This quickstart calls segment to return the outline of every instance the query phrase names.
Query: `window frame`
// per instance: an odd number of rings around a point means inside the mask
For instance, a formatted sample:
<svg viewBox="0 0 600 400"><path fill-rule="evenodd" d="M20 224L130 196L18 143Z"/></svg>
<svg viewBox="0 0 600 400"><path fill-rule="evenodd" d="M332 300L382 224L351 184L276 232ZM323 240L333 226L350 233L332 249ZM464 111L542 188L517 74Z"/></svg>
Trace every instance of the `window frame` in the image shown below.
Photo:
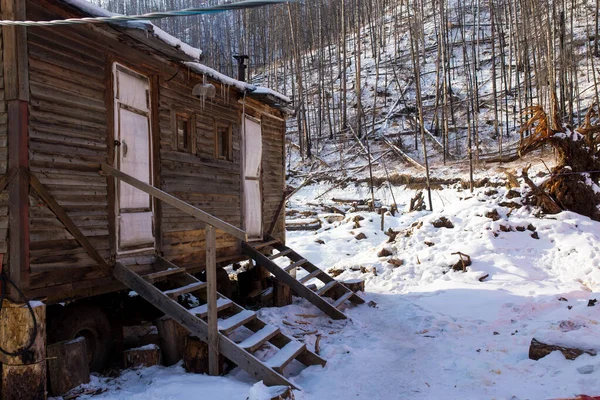
<svg viewBox="0 0 600 400"><path fill-rule="evenodd" d="M174 151L192 154L196 154L196 132L195 113L181 110L173 110L171 114L172 134L172 148ZM179 127L179 122L183 120L187 121L186 146L182 147L180 142Z"/></svg>
<svg viewBox="0 0 600 400"><path fill-rule="evenodd" d="M233 162L233 128L232 123L221 123L217 122L215 125L214 144L214 155L216 160L224 161ZM224 132L226 136L227 140L227 154L223 155L219 153L221 139L220 132Z"/></svg>

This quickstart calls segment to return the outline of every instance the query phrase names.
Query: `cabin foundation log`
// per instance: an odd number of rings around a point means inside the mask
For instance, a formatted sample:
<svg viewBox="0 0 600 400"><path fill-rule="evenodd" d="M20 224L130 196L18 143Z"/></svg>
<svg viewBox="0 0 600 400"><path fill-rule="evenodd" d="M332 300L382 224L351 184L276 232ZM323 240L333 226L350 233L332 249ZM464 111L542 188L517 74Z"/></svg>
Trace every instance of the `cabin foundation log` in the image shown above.
<svg viewBox="0 0 600 400"><path fill-rule="evenodd" d="M32 305L37 325L37 333L32 347L21 354L14 356L1 355L0 359L2 370L2 383L0 387L0 398L5 400L20 399L46 399L46 307L42 304ZM34 322L27 305L4 301L0 316L0 347L9 352L17 352L29 343L34 332Z"/></svg>
<svg viewBox="0 0 600 400"><path fill-rule="evenodd" d="M186 371L192 373L205 374L209 374L209 348L208 344L193 336L187 336L185 340L183 359L183 365ZM219 375L224 369L224 357L220 354L218 357L218 368L215 372L215 375Z"/></svg>
<svg viewBox="0 0 600 400"><path fill-rule="evenodd" d="M46 361L41 362L25 365L12 365L2 364L2 378L0 386L2 400L46 400Z"/></svg>
<svg viewBox="0 0 600 400"><path fill-rule="evenodd" d="M161 364L161 349L155 345L151 344L142 347L128 350L124 351L124 362L126 368L149 367Z"/></svg>
<svg viewBox="0 0 600 400"><path fill-rule="evenodd" d="M293 301L291 288L282 282L274 278L273 279L273 307L283 307L292 304Z"/></svg>
<svg viewBox="0 0 600 400"><path fill-rule="evenodd" d="M50 395L55 396L60 396L66 393L70 390L76 387L90 382L90 375L86 344L85 338L81 337L73 340L61 342L50 345L47 348L48 387Z"/></svg>
<svg viewBox="0 0 600 400"><path fill-rule="evenodd" d="M182 360L185 339L189 333L188 331L169 317L165 316L160 318L155 321L159 335L160 346L162 353L162 358L164 366L171 366Z"/></svg>

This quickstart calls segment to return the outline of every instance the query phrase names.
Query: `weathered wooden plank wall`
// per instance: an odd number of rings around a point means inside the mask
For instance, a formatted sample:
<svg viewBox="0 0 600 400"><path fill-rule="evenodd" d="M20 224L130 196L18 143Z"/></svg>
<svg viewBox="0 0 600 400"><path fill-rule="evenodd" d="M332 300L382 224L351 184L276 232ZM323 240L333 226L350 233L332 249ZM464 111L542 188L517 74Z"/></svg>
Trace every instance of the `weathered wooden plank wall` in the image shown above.
<svg viewBox="0 0 600 400"><path fill-rule="evenodd" d="M216 87L217 98L206 101L204 108L191 92L194 85L203 81L202 77L177 64L160 59L143 45L111 29L79 26L54 28L29 28L28 33L30 93L29 140L30 168L105 259L114 256L113 224L111 215L112 193L105 177L99 174L99 163L111 161L112 107L109 61L115 60L152 78L153 101L158 104L157 112L159 148L155 155L157 187L238 227L242 226L241 181L241 95L228 87L225 96L219 83L211 81ZM29 287L24 288L29 296L51 296L56 299L84 290L88 293L98 293L97 288L111 284L111 278L105 278L92 260L38 197L30 196L31 260ZM201 269L205 261L205 232L203 224L167 205L162 205L156 223L161 225L161 251L172 263L195 270ZM264 140L263 160L264 226L268 230L281 199L284 185L283 158L284 122L265 116L263 120ZM189 114L194 122L194 144L186 151L176 149L174 116L178 113ZM27 19L44 20L65 16L54 0L32 1L27 1ZM216 126L232 128L232 160L220 160L215 157ZM224 260L241 256L240 244L234 239L217 230L217 259ZM6 166L5 109L0 104L0 173ZM0 216L6 212L6 197L0 196ZM281 235L284 229L283 214L275 234ZM6 230L0 223L0 251ZM142 270L149 266L143 264L135 267Z"/></svg>
<svg viewBox="0 0 600 400"><path fill-rule="evenodd" d="M29 150L31 172L37 176L104 258L109 258L106 177L102 177L94 165L105 161L107 153L106 138L106 107L104 99L105 87L105 58L96 45L78 34L79 28L64 27L60 28L30 28L28 34L30 85ZM30 200L30 270L30 288L40 288L101 277L101 270L92 267L96 264L67 231L41 200L32 196ZM54 15L38 2L27 1L28 17L35 20L51 19Z"/></svg>
<svg viewBox="0 0 600 400"><path fill-rule="evenodd" d="M4 64L2 58L3 53L2 48L3 43L2 38L2 31L0 28L0 176L7 174L8 156L7 129L7 104L5 99L4 80ZM0 253L4 254L4 264L7 265L8 261L8 245L7 241L8 227L8 190L5 190L0 193Z"/></svg>
<svg viewBox="0 0 600 400"><path fill-rule="evenodd" d="M224 97L220 84L215 83L217 96L213 99L207 99L203 109L199 99L192 96L191 89L196 84L201 82L200 77L194 74L182 73L170 81L166 78L160 80L160 122L161 144L160 154L161 188L183 200L235 226L241 227L240 181L241 177L240 153L241 139L240 125L241 117L241 107L238 103L239 95L231 89L226 88L228 93ZM205 232L202 224L170 206L163 206L162 214L163 244L164 256L178 265L193 268L204 266L205 252ZM195 117L195 145L187 151L175 149L173 114L182 113ZM215 155L215 138L217 126L232 126L233 155L231 161L217 159ZM239 243L233 238L217 230L217 259L224 259L240 254Z"/></svg>
<svg viewBox="0 0 600 400"><path fill-rule="evenodd" d="M263 226L265 230L269 229L275 217L284 195L285 184L284 153L284 142L285 122L279 120L271 117L267 114L263 114L261 121L262 125L263 143L262 177L263 197ZM272 235L282 241L285 237L285 213L283 209L279 217Z"/></svg>

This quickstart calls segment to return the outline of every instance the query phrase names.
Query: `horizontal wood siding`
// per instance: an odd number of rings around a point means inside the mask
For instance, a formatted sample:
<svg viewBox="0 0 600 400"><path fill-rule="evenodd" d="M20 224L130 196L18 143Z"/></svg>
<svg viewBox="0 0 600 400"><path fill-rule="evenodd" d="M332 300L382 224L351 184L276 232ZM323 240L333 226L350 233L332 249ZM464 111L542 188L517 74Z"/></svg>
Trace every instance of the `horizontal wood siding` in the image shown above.
<svg viewBox="0 0 600 400"><path fill-rule="evenodd" d="M241 227L241 173L240 154L241 134L240 130L241 108L237 101L239 97L233 90L229 90L229 95L223 96L221 86L215 82L217 96L213 99L207 99L203 108L201 101L191 95L191 90L195 84L202 82L201 78L194 74L190 75L182 74L171 80L161 78L159 92L160 146L160 185L163 190L237 227ZM163 255L177 265L190 268L202 268L205 262L205 232L203 224L187 215L167 205L162 206ZM196 152L175 149L173 114L182 113L194 116L195 125L194 129L195 145L190 147ZM215 156L215 131L217 125L232 126L233 153L231 161L217 160ZM236 239L217 230L217 258L222 259L240 254L240 246Z"/></svg>
<svg viewBox="0 0 600 400"><path fill-rule="evenodd" d="M281 121L271 117L267 114L263 114L262 121L263 150L262 171L263 209L263 226L265 231L269 229L274 219L283 198L285 185L284 166L284 141L285 123ZM285 230L284 211L282 211L279 217L272 235L282 240L285 238Z"/></svg>
<svg viewBox="0 0 600 400"><path fill-rule="evenodd" d="M237 227L242 227L241 157L241 113L240 94L209 79L216 87L216 98L206 100L203 108L201 101L191 95L193 86L204 81L202 76L188 71L183 66L161 59L144 45L106 26L71 26L50 28L29 28L28 33L29 66L30 70L29 145L30 168L101 255L109 261L114 250L111 246L113 223L110 217L113 199L106 177L99 175L99 164L108 161L112 145L108 138L113 128L109 125L113 100L105 98L110 95L108 60L114 60L147 76L157 83L158 107L155 114L158 139L155 165L159 188ZM120 288L111 277L103 277L100 269L37 196L32 192L30 206L31 270L26 295L47 296L56 302L75 293L89 295ZM180 266L200 270L205 264L205 227L195 219L163 203L156 216L162 236L158 242L165 258ZM264 185L264 225L267 230L280 201L283 189L283 123L265 116L263 123L265 133L263 171ZM193 115L194 144L188 152L176 148L173 116L178 112ZM27 19L46 20L69 16L54 0L27 1ZM228 161L215 158L215 126L232 127L232 159ZM217 259L221 260L239 257L241 252L240 242L217 230ZM6 108L0 104L0 172L6 168ZM148 271L148 261L130 266L138 272ZM0 196L0 215L6 215L6 197ZM6 236L6 226L0 221L0 240Z"/></svg>
<svg viewBox="0 0 600 400"><path fill-rule="evenodd" d="M8 156L7 139L7 106L5 98L4 83L4 71L2 29L0 29L0 177L7 173ZM8 234L8 191L6 190L0 192L0 253L5 254L4 259L5 266L8 261L7 253L8 247L7 232Z"/></svg>
<svg viewBox="0 0 600 400"><path fill-rule="evenodd" d="M28 41L30 80L29 154L31 171L49 191L104 258L110 258L107 204L107 180L99 174L97 165L107 159L107 115L105 101L105 57L93 42L76 34L86 28L63 28L29 28ZM102 274L96 264L67 231L56 217L33 192L30 198L30 290L99 278ZM28 18L35 20L46 20L55 17L37 2L27 1Z"/></svg>

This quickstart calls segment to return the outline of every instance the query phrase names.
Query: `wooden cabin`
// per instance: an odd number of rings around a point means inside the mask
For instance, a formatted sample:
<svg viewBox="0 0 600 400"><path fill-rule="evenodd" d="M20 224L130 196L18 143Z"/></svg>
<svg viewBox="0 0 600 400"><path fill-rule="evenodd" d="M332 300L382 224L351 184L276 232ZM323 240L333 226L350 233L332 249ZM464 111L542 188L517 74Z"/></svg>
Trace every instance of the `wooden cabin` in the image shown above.
<svg viewBox="0 0 600 400"><path fill-rule="evenodd" d="M0 251L3 255L3 269L28 298L56 302L123 289L122 285L98 268L99 262L56 215L63 212L108 266L120 261L141 274L150 269L156 254L192 272L203 269L205 257L205 223L101 171L103 163L173 196L248 233L249 237L260 238L268 232L283 240L285 219L281 212L284 196L284 145L285 119L290 111L287 97L225 76L198 63L201 53L147 22L128 23L17 28L3 27L0 104L0 175L6 188L0 195ZM4 0L1 19L47 20L111 15L83 0ZM217 262L229 262L241 258L241 240L217 230ZM19 301L13 289L9 298ZM48 201L57 203L52 211ZM42 190L51 200L39 195Z"/></svg>
<svg viewBox="0 0 600 400"><path fill-rule="evenodd" d="M136 296L153 314L148 320L177 324L207 347L208 373L219 374L219 353L266 384L296 387L284 377L284 368L294 360L306 365L325 365L325 359L217 291L217 265L251 258L263 273L261 280L272 282L272 290L303 296L334 320L347 318L340 309L348 303L361 304L364 300L285 244L284 203L286 199L284 165L285 120L293 111L287 96L227 77L199 63L201 53L148 22L21 27L3 26L0 32L0 203L0 283L8 288L0 315L0 348L21 351L18 355L0 354L0 397L7 399L44 399L46 390L46 344L85 337L90 367L101 370L124 322L111 320L107 311L115 300ZM36 21L111 15L82 0L3 0L0 5L1 19ZM179 340L166 329L160 343L173 350L173 360L181 359ZM268 343L279 350L268 360L258 359L254 353ZM130 306L112 307L115 319L139 308ZM27 299L41 299L30 312L22 303ZM242 326L247 337L230 339ZM186 303L184 295L192 294L197 304ZM288 267L275 263L288 258ZM296 269L305 270L296 280Z"/></svg>

